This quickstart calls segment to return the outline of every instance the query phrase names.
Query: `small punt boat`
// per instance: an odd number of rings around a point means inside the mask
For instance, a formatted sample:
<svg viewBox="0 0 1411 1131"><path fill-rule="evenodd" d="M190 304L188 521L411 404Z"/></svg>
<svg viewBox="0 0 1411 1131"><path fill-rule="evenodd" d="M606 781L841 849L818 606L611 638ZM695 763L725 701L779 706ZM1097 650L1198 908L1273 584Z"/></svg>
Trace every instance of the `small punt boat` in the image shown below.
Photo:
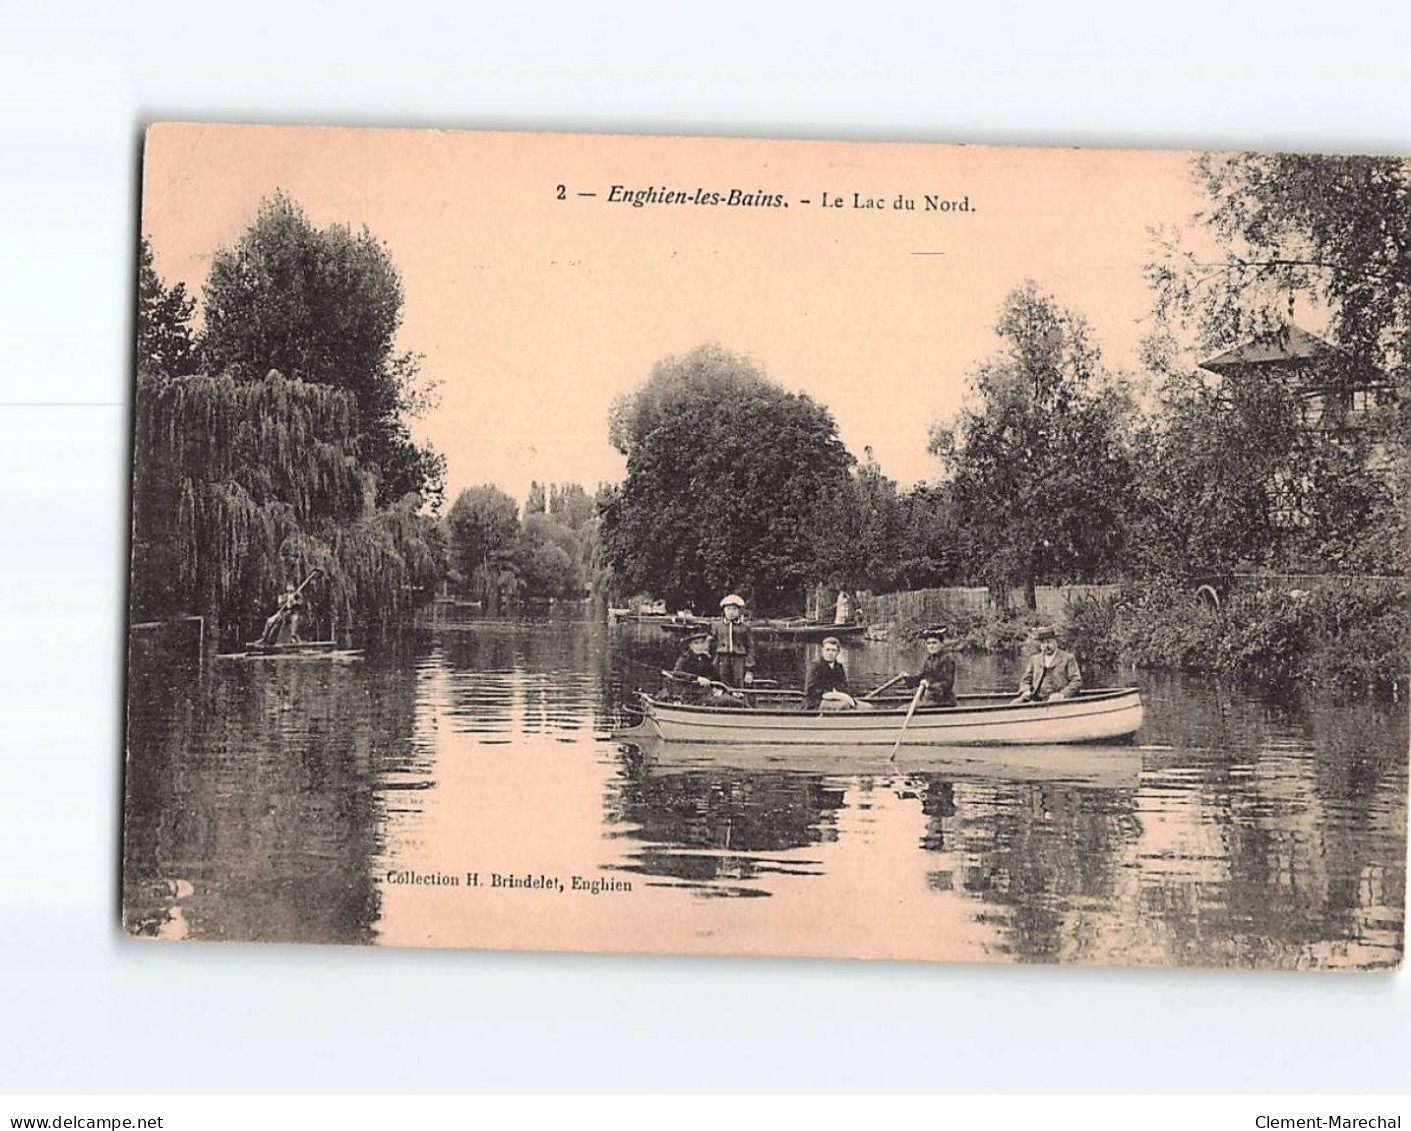
<svg viewBox="0 0 1411 1131"><path fill-rule="evenodd" d="M1008 746L1051 746L1129 741L1143 723L1143 706L1136 688L1087 690L1070 699L1015 704L1002 695L962 695L956 708L919 708L904 728L909 701L883 700L873 710L806 712L797 703L754 707L698 705L667 702L642 693L643 728L665 743L793 747L804 746L892 748L900 736L900 747Z"/></svg>
<svg viewBox="0 0 1411 1131"><path fill-rule="evenodd" d="M785 639L817 642L833 635L842 640L861 636L866 630L866 625L860 624L835 625L803 621L766 620L746 622L751 631L760 639ZM701 627L710 628L710 622L702 620L666 620L657 623L666 632L682 634Z"/></svg>
<svg viewBox="0 0 1411 1131"><path fill-rule="evenodd" d="M219 654L217 658L227 660L325 660L346 662L363 658L362 650L339 649L333 640L280 644L265 644L258 641L247 643L243 652Z"/></svg>
<svg viewBox="0 0 1411 1131"><path fill-rule="evenodd" d="M613 624L661 625L671 623L689 627L690 622L683 620L675 620L672 615L664 612L638 612L630 610L609 609L609 622Z"/></svg>
<svg viewBox="0 0 1411 1131"><path fill-rule="evenodd" d="M809 641L820 641L832 636L844 640L862 636L866 630L867 625L854 623L841 625L806 622L777 622L767 621L752 627L761 638L773 638Z"/></svg>

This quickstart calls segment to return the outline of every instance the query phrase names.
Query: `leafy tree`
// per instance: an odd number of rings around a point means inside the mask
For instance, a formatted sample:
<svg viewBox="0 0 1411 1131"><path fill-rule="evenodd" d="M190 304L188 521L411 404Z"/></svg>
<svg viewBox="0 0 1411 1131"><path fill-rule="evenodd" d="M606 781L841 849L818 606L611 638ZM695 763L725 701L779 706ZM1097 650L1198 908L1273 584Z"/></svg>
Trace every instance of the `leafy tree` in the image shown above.
<svg viewBox="0 0 1411 1131"><path fill-rule="evenodd" d="M627 458L627 474L621 489L607 500L603 513L604 552L622 592L653 591L672 604L708 608L727 590L740 590L759 609L793 606L820 569L819 523L826 520L825 504L847 490L851 459L838 438L832 414L806 396L784 391L752 363L715 345L658 361L644 385L617 403L610 419L609 438Z"/></svg>
<svg viewBox="0 0 1411 1131"><path fill-rule="evenodd" d="M195 344L190 325L196 301L187 294L183 282L167 288L155 271L153 254L148 239L144 236L140 239L136 327L138 372L145 375L174 377L190 375L199 369Z"/></svg>
<svg viewBox="0 0 1411 1131"><path fill-rule="evenodd" d="M548 512L558 517L569 526L575 529L583 528L596 517L597 507L594 501L580 484L550 485L548 503Z"/></svg>
<svg viewBox="0 0 1411 1131"><path fill-rule="evenodd" d="M1325 313L1335 352L1322 359L1320 371L1333 410L1318 429L1291 427L1262 431L1273 401L1291 398L1295 391L1237 389L1244 382L1228 379L1216 393L1181 390L1165 405L1172 439L1156 453L1173 466L1152 465L1150 492L1163 505L1179 506L1183 483L1201 484L1213 509L1203 525L1195 514L1189 530L1213 555L1268 562L1312 557L1315 568L1395 570L1406 559L1405 499L1411 470L1406 441L1411 420L1411 162L1397 158L1244 154L1203 154L1192 161L1192 175L1211 205L1195 218L1198 234L1214 241L1214 255L1190 249L1180 237L1163 236L1148 270L1161 329L1149 345L1151 366L1182 383L1182 374L1174 355L1183 347L1203 352L1222 349L1291 321L1300 305ZM1339 406L1368 381L1385 383L1387 402L1361 421L1374 427L1379 442L1369 443L1367 430L1349 428ZM1292 524L1257 519L1261 489L1269 495L1264 512L1296 518Z"/></svg>
<svg viewBox="0 0 1411 1131"><path fill-rule="evenodd" d="M533 514L542 514L547 512L548 508L545 486L537 481L532 481L529 490L525 506L525 512L526 516Z"/></svg>
<svg viewBox="0 0 1411 1131"><path fill-rule="evenodd" d="M435 507L440 506L445 462L439 454L412 441L403 417L424 410L434 400L433 391L420 379L420 354L394 352L394 340L402 318L403 296L400 277L385 246L366 229L356 234L340 224L317 230L297 203L281 193L263 201L252 224L234 246L215 253L204 289L204 330L200 344L208 369L248 380L261 378L272 367L297 378L350 392L358 407L361 456L379 469L378 502L391 502L418 491Z"/></svg>
<svg viewBox="0 0 1411 1131"><path fill-rule="evenodd" d="M1191 174L1210 200L1209 210L1195 217L1220 248L1213 259L1184 247L1179 239L1166 238L1147 272L1156 294L1158 315L1195 326L1198 349L1220 348L1281 323L1299 297L1321 304L1331 314L1331 339L1346 352L1351 365L1369 365L1404 376L1411 359L1411 163L1403 158L1282 154L1222 153L1193 157Z"/></svg>
<svg viewBox="0 0 1411 1131"><path fill-rule="evenodd" d="M951 471L950 491L971 571L997 591L1021 584L1032 608L1036 583L1097 580L1119 571L1125 560L1125 530L1133 470L1123 431L1131 407L1118 382L1102 368L1100 354L1082 317L1066 311L1030 281L1006 297L996 329L1008 348L979 366L970 377L978 405L962 412L955 426L933 428L931 447Z"/></svg>
<svg viewBox="0 0 1411 1131"><path fill-rule="evenodd" d="M1133 544L1138 571L1146 575L1171 574L1178 577L1230 571L1239 564L1267 564L1290 539L1301 499L1302 479L1291 471L1302 434L1297 396L1277 383L1254 382L1215 387L1192 375L1176 375L1166 382L1156 419L1140 430L1137 440L1139 475Z"/></svg>
<svg viewBox="0 0 1411 1131"><path fill-rule="evenodd" d="M818 561L816 578L836 588L889 591L905 585L901 564L907 552L908 506L895 481L884 475L868 447L863 462L854 468L845 489L821 496L812 524Z"/></svg>
<svg viewBox="0 0 1411 1131"><path fill-rule="evenodd" d="M518 507L510 496L489 484L463 490L457 497L448 515L447 522L450 562L468 580L491 566L497 570L512 557L520 529Z"/></svg>
<svg viewBox="0 0 1411 1131"><path fill-rule="evenodd" d="M517 571L523 581L526 596L576 598L581 595L583 586L579 565L579 538L576 532L549 514L538 512L525 515L515 558Z"/></svg>
<svg viewBox="0 0 1411 1131"><path fill-rule="evenodd" d="M920 484L902 496L905 529L897 570L899 588L912 589L960 584L965 579L961 534L952 500L951 484Z"/></svg>

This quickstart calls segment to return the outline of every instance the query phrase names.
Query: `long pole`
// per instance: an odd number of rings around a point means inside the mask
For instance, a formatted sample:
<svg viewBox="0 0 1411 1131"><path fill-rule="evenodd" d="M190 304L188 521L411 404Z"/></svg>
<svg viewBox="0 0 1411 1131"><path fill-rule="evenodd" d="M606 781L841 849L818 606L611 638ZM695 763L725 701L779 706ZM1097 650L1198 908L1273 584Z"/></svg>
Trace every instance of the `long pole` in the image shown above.
<svg viewBox="0 0 1411 1131"><path fill-rule="evenodd" d="M895 761L902 739L921 698L927 687L927 683L923 680L919 684L916 692L912 699L911 703L889 758L889 761Z"/></svg>
<svg viewBox="0 0 1411 1131"><path fill-rule="evenodd" d="M298 587L294 591L290 598L297 597L315 577L322 575L323 571L320 567L315 567ZM287 621L292 611L291 606L285 605L277 613L279 619L273 627L277 630Z"/></svg>

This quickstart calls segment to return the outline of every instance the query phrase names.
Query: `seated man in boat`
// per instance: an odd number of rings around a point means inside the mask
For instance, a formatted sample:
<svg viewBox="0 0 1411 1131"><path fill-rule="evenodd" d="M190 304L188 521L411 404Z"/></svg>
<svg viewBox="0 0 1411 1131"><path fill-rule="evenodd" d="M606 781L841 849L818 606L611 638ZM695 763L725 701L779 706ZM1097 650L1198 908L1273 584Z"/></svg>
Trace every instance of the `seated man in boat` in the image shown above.
<svg viewBox="0 0 1411 1131"><path fill-rule="evenodd" d="M282 643L297 643L301 642L298 632L300 612L303 606L303 595L292 582L286 582L276 610L267 620L260 640L260 644L271 645Z"/></svg>
<svg viewBox="0 0 1411 1131"><path fill-rule="evenodd" d="M925 629L922 634L927 656L918 675L903 674L901 686L908 688L926 687L921 700L922 706L955 707L957 702L954 690L956 663L954 654L945 650L944 645L948 631L945 625L934 625Z"/></svg>
<svg viewBox="0 0 1411 1131"><path fill-rule="evenodd" d="M1036 638L1041 650L1029 658L1020 682L1019 693L1014 702L1042 701L1075 697L1082 687L1082 678L1078 663L1072 654L1059 648L1055 629L1045 626L1036 631Z"/></svg>
<svg viewBox="0 0 1411 1131"><path fill-rule="evenodd" d="M714 689L716 696L720 693L718 688L713 687L716 673L710 652L710 632L703 628L690 633L687 639L687 645L678 658L672 671L673 679L673 690L681 701L692 703L703 703Z"/></svg>
<svg viewBox="0 0 1411 1131"><path fill-rule="evenodd" d="M721 600L722 620L711 627L715 642L715 670L718 680L733 688L741 688L752 684L754 678L755 656L754 638L749 626L743 623L744 598L732 593Z"/></svg>
<svg viewBox="0 0 1411 1131"><path fill-rule="evenodd" d="M857 709L858 703L848 692L846 670L838 658L841 647L839 638L830 636L823 640L821 646L821 657L810 666L806 676L804 692L804 706L806 710L846 710Z"/></svg>

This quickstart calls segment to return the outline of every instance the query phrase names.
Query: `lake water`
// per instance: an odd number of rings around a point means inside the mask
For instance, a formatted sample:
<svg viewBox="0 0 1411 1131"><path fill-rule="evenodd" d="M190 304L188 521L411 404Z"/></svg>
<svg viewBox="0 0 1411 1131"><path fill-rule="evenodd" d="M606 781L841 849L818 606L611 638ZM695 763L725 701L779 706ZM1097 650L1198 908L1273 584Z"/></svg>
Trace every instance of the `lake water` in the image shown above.
<svg viewBox="0 0 1411 1131"><path fill-rule="evenodd" d="M675 763L614 739L637 687L655 689L677 646L657 630L551 618L431 623L370 649L362 662L186 660L136 655L131 672L124 899L129 930L166 937L403 945L870 956L981 961L1377 968L1398 962L1404 933L1408 727L1405 703L1267 702L1208 681L1147 673L1084 671L1090 685L1136 681L1148 709L1129 773L1057 781L938 769L834 757L820 769ZM920 661L921 647L866 642L844 653L854 687L869 687ZM962 656L958 691L1012 686L1019 661ZM785 644L761 650L761 673L796 686L816 648Z"/></svg>

